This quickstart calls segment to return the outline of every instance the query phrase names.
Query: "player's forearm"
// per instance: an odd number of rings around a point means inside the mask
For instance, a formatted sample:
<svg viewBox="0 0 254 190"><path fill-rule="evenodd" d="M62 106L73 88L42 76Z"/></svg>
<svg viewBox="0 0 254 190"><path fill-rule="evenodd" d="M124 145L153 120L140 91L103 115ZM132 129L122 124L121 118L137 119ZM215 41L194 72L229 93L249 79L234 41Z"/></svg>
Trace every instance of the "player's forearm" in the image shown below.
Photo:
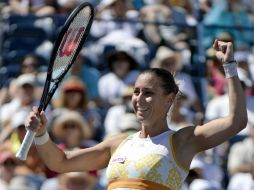
<svg viewBox="0 0 254 190"><path fill-rule="evenodd" d="M240 81L238 77L236 75L235 77L229 78L228 81L228 85L229 103L229 116L233 124L241 129L245 128L247 124L247 112L246 108L245 95Z"/></svg>
<svg viewBox="0 0 254 190"><path fill-rule="evenodd" d="M66 172L63 164L62 164L66 158L65 153L61 150L49 139L45 144L41 145L36 145L36 147L40 157L50 170L60 173Z"/></svg>

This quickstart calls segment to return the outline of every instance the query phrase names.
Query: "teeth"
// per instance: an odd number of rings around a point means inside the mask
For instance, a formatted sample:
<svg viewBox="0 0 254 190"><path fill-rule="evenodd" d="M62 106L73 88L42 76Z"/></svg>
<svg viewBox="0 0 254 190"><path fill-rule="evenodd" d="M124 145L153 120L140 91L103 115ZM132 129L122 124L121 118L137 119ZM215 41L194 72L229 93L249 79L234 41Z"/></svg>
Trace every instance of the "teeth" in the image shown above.
<svg viewBox="0 0 254 190"><path fill-rule="evenodd" d="M136 109L139 111L146 111L147 109L142 108L144 109L141 108Z"/></svg>

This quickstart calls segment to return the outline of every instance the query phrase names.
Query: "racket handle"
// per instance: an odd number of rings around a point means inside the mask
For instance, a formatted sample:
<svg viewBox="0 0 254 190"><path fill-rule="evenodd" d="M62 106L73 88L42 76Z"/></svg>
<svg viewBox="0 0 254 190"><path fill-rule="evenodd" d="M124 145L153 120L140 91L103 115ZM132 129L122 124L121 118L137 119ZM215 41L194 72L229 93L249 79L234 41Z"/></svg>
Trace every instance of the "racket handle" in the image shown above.
<svg viewBox="0 0 254 190"><path fill-rule="evenodd" d="M26 133L26 134L22 143L17 153L16 152L16 157L20 160L24 160L22 161L26 160L27 156L28 153L31 145L32 145L35 134L36 133L31 130L28 130Z"/></svg>

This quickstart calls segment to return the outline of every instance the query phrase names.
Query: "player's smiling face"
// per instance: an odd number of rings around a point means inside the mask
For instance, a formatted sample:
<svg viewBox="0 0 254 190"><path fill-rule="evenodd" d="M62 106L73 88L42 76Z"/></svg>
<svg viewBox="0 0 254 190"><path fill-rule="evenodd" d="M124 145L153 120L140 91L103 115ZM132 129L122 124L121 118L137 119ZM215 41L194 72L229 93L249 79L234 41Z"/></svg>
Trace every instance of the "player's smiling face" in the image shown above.
<svg viewBox="0 0 254 190"><path fill-rule="evenodd" d="M159 120L164 119L169 107L168 95L165 94L161 86L160 80L154 75L153 74L145 73L146 74L141 74L138 78L135 84L134 91L132 98L133 107L137 117L139 121L147 123L155 122Z"/></svg>

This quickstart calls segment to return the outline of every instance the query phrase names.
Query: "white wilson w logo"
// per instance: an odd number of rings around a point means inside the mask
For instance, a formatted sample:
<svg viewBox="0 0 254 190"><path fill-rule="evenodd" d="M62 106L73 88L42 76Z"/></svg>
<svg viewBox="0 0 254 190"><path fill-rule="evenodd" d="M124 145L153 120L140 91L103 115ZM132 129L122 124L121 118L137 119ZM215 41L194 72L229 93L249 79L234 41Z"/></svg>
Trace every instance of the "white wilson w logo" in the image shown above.
<svg viewBox="0 0 254 190"><path fill-rule="evenodd" d="M71 28L65 33L63 41L61 43L59 51L59 55L60 57L67 56L67 57L71 55L77 47L78 46L79 38L80 38L82 33L84 32L85 28L86 27L74 27L76 28Z"/></svg>

